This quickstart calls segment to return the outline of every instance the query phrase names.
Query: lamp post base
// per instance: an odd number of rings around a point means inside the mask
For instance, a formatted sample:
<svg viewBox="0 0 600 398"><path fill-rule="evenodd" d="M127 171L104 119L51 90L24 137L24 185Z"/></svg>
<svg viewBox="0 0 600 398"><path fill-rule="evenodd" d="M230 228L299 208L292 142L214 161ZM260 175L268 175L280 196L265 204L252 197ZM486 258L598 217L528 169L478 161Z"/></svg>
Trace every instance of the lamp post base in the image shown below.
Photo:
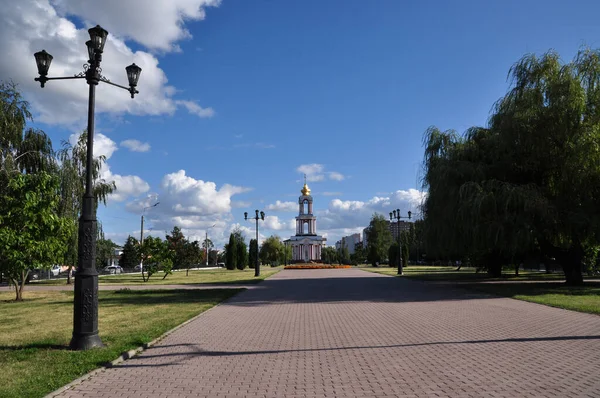
<svg viewBox="0 0 600 398"><path fill-rule="evenodd" d="M92 334L76 333L74 331L72 339L69 345L69 349L79 351L86 350L94 348L100 348L105 347L101 340L97 332Z"/></svg>

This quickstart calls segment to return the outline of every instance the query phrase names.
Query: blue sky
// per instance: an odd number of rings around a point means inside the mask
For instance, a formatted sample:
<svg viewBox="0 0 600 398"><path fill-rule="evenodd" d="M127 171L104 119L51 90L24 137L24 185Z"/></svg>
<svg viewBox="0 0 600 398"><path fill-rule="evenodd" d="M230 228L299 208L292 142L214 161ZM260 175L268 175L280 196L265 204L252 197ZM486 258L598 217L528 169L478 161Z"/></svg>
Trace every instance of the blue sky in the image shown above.
<svg viewBox="0 0 600 398"><path fill-rule="evenodd" d="M138 96L132 101L126 92L106 85L98 89L96 150L109 158L102 175L117 182L118 191L98 213L108 237L120 243L130 234L139 237L141 208L159 200L161 204L147 212L147 234L162 235L178 224L191 238L203 238L207 228L217 223L208 233L220 247L233 227L241 225L249 239L255 234L253 224L243 221L243 211L264 210L269 218L261 227L261 235L291 236L303 172L307 172L315 203L318 230L332 244L342 236L365 228L374 211L386 213L395 208L418 212L423 132L432 125L461 132L473 125L485 125L491 106L508 90L507 71L525 53L554 49L569 61L582 44L597 48L600 28L597 18L600 8L596 1L527 1L251 1L235 0L109 1L87 4L82 0L1 0L3 9L0 44L9 54L0 61L1 78L15 80L33 106L36 126L48 132L56 147L85 128L87 90L84 81L50 81L43 90L32 81L36 74L32 53L44 48L55 56L50 75L78 73L85 60L86 29L98 23L111 32L103 60L103 73L114 82L126 83L123 68L134 61L143 67Z"/></svg>

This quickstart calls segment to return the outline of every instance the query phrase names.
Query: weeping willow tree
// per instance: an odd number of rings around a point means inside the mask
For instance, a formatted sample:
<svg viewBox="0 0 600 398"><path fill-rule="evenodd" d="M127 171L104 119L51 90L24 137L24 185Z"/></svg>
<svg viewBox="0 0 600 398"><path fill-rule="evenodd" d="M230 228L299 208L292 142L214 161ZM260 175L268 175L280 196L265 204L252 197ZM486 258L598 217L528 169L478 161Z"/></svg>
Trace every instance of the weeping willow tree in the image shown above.
<svg viewBox="0 0 600 398"><path fill-rule="evenodd" d="M61 165L60 172L60 179L61 199L59 205L59 214L74 221L72 230L69 235L67 247L63 263L69 267L67 283L72 283L70 278L72 268L77 265L78 253L78 220L81 214L83 196L85 192L87 152L87 132L83 132L74 146L70 142L63 141L61 150L57 153ZM94 158L92 171L93 191L95 199L95 212L100 202L106 204L107 197L116 190L115 182L108 182L101 177L100 172L101 166L106 162L106 157L102 155ZM101 223L98 223L98 228L101 229ZM97 234L103 234L100 229Z"/></svg>
<svg viewBox="0 0 600 398"><path fill-rule="evenodd" d="M0 82L0 174L4 179L0 185L0 189L7 186L7 178L12 173L25 173L30 174L42 171L52 171L57 169L51 141L42 130L27 127L27 123L32 120L28 102L23 99L16 85L12 83Z"/></svg>
<svg viewBox="0 0 600 398"><path fill-rule="evenodd" d="M583 48L571 63L562 63L556 52L549 52L540 57L526 55L510 69L511 87L507 94L495 104L487 128L471 128L462 138L453 132L443 132L431 127L425 135L424 177L423 186L430 191L424 205L427 242L435 242L436 251L447 253L458 250L480 259L492 274L499 275L502 264L523 257L537 249L544 255L554 258L561 264L568 284L582 284L582 262L587 248L600 243L600 51Z"/></svg>

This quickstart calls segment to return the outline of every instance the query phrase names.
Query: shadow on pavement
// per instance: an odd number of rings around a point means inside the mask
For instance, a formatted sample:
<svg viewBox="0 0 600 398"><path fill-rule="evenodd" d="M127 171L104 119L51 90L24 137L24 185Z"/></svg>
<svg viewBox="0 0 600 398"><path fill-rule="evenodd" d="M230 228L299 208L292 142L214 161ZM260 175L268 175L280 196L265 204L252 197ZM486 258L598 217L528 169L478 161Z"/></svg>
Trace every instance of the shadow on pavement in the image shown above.
<svg viewBox="0 0 600 398"><path fill-rule="evenodd" d="M266 280L260 285L260 289L251 290L226 302L227 305L245 306L272 305L287 303L316 303L339 302L416 302L481 299L497 298L497 296L486 293L470 290L456 286L443 286L435 285L425 282L378 275L371 276L362 275L358 277L344 277L284 279L278 278Z"/></svg>
<svg viewBox="0 0 600 398"><path fill-rule="evenodd" d="M196 344L183 344L165 345L158 347L152 347L148 349L142 357L137 357L125 363L113 366L117 368L150 367L156 367L176 365L194 357L205 356L209 357L272 354L277 354L299 352L331 351L346 350L381 349L400 348L405 348L423 346L472 344L520 343L547 341L566 341L589 340L600 340L600 335L592 335L590 336L557 336L522 338L490 339L480 340L448 341L416 343L376 346L351 346L318 348L271 350L239 351L214 351L199 349ZM171 352L163 354L152 354L152 350L160 349L171 348L177 346L181 346L196 347L186 352ZM166 363L148 364L135 363L141 359L144 360L150 358L166 358L168 357L179 357L178 360Z"/></svg>

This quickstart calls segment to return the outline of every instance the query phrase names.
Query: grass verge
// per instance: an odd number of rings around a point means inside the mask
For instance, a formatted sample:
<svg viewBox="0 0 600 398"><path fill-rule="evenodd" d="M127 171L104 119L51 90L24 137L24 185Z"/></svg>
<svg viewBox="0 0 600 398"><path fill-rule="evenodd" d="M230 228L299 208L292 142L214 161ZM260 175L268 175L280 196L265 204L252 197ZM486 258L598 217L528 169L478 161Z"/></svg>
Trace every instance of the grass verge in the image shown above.
<svg viewBox="0 0 600 398"><path fill-rule="evenodd" d="M25 302L12 302L13 292L0 292L0 370L0 397L41 397L116 358L123 352L130 350L149 342L171 329L242 290L236 289L135 291L125 289L99 292L99 332L105 348L86 351L71 351L67 349L72 331L73 291L59 291L25 292Z"/></svg>
<svg viewBox="0 0 600 398"><path fill-rule="evenodd" d="M272 268L262 266L260 277L254 277L254 269L236 270L219 269L205 270L191 270L186 277L186 271L177 271L163 279L164 274L160 273L153 275L148 282L143 282L141 273L132 274L102 275L98 278L100 284L144 285L186 284L252 284L257 283L270 276L280 271L283 267ZM53 280L43 280L31 283L31 285L62 285L66 284L66 279L55 279Z"/></svg>
<svg viewBox="0 0 600 398"><path fill-rule="evenodd" d="M582 312L600 315L600 283L596 282L588 282L583 286L567 286L559 283L555 283L533 282L535 283L512 283L508 284L496 283L492 284L482 283L477 283L461 285L467 288L488 293L560 308Z"/></svg>

